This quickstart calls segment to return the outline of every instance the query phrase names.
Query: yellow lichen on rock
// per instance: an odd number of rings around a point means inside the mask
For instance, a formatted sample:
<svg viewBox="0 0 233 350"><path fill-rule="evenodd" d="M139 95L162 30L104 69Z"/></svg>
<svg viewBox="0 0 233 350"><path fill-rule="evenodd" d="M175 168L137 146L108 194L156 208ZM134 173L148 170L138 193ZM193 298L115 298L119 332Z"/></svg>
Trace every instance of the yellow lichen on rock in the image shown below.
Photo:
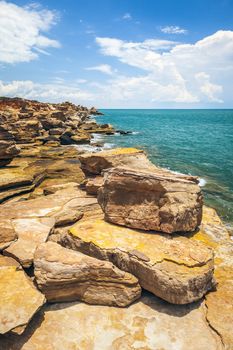
<svg viewBox="0 0 233 350"><path fill-rule="evenodd" d="M188 303L201 298L213 286L213 254L211 249L206 247L201 243L192 241L185 237L173 237L155 232L148 232L122 227L105 222L102 217L96 218L90 218L81 220L71 228L70 233L62 237L61 242L63 245L80 251L98 258L111 261L121 269L129 272L137 277L142 287L150 291L156 295L172 303L183 304Z"/></svg>

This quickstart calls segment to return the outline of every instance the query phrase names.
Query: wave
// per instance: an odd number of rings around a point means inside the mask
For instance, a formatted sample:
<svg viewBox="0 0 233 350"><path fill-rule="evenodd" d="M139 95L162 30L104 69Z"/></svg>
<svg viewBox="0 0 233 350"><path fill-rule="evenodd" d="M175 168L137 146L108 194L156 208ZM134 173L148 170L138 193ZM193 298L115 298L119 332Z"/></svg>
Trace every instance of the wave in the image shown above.
<svg viewBox="0 0 233 350"><path fill-rule="evenodd" d="M207 183L207 181L203 178L199 178L199 183L200 187L204 187Z"/></svg>

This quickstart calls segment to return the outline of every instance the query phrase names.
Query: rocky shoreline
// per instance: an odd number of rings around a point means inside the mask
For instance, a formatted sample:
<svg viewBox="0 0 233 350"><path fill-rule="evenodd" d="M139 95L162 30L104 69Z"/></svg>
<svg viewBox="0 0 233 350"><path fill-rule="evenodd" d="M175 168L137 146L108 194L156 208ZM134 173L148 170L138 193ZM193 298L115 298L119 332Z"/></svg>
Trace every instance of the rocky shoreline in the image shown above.
<svg viewBox="0 0 233 350"><path fill-rule="evenodd" d="M233 349L233 302L233 243L225 227L214 210L203 205L203 196L196 177L173 173L152 164L143 151L133 148L123 148L103 151L94 140L93 134L112 134L116 131L108 124L99 125L91 116L101 114L94 108L90 109L67 102L59 104L42 103L18 98L0 98L0 296L0 350L140 349L157 349L204 350ZM86 152L81 148L84 144L99 147L100 152Z"/></svg>

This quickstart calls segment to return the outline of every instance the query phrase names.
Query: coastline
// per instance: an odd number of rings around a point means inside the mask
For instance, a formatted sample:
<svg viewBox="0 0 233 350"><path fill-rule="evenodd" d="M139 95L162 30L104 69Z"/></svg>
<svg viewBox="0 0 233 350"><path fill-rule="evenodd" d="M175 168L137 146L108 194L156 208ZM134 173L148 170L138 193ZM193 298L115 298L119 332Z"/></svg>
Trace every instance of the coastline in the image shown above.
<svg viewBox="0 0 233 350"><path fill-rule="evenodd" d="M126 345L131 349L140 340L141 345L151 350L158 346L169 350L178 344L182 350L207 348L213 350L231 349L233 342L231 326L232 314L232 254L233 244L227 231L216 211L203 205L202 196L197 177L163 169L153 164L143 150L134 147L112 148L111 142L104 145L104 139L114 137L115 129L109 124L100 124L95 114L98 110L70 104L46 105L31 101L26 106L18 108L13 100L13 108L1 111L4 152L4 164L0 169L0 226L2 230L0 236L0 290L2 295L0 313L0 350L33 349L39 344L45 347L55 346L55 350L70 350L81 343L84 350L94 347L120 349ZM14 133L15 122L22 127ZM127 140L127 136L124 129L119 133ZM89 321L93 335L89 340ZM14 118L14 125L8 121ZM100 339L99 328L103 335Z"/></svg>
<svg viewBox="0 0 233 350"><path fill-rule="evenodd" d="M128 135L107 136L103 138L105 142L115 144L114 147L119 147L136 146L145 150L150 160L155 164L173 171L199 176L202 180L201 186L205 195L206 204L211 207L215 208L229 229L233 234L233 197L232 168L231 162L232 156L232 148L230 147L232 134L229 130L230 125L232 125L233 117L232 109L228 114L221 114L222 110L215 111L207 110L189 110L158 110L140 110L140 112L121 109L123 110L102 110L106 114L98 119L102 122L108 121L116 128L133 131ZM216 134L218 130L222 130L221 139ZM198 126L193 130L191 128L191 123ZM210 134L210 141L205 140ZM211 135L214 128L214 133L211 137ZM222 147L218 146L221 142Z"/></svg>

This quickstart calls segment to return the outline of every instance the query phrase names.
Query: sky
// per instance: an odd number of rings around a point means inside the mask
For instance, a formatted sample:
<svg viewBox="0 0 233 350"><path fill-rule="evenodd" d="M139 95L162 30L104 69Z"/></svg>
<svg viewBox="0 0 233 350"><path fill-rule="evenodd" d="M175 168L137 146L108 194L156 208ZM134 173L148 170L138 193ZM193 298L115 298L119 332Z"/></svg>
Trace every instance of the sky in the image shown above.
<svg viewBox="0 0 233 350"><path fill-rule="evenodd" d="M0 1L0 96L16 96L48 102L70 101L74 103L101 108L233 108L233 0L65 0L42 0L38 2L20 1Z"/></svg>

